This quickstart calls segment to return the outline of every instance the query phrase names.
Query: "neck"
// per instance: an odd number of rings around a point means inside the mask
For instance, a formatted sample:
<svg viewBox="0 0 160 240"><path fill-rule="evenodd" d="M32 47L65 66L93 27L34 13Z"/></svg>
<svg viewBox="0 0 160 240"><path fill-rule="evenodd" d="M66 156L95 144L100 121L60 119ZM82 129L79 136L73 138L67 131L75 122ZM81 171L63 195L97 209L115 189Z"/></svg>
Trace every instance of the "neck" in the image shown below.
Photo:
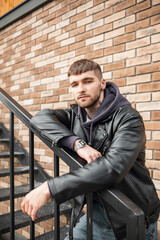
<svg viewBox="0 0 160 240"><path fill-rule="evenodd" d="M99 107L96 108L92 107L94 108L86 109L87 114L91 120L94 116L94 115Z"/></svg>
<svg viewBox="0 0 160 240"><path fill-rule="evenodd" d="M104 98L104 91L101 91L101 94L99 98L96 103L92 106L88 108L85 108L86 111L88 116L89 116L90 119L93 119L94 115L100 106Z"/></svg>

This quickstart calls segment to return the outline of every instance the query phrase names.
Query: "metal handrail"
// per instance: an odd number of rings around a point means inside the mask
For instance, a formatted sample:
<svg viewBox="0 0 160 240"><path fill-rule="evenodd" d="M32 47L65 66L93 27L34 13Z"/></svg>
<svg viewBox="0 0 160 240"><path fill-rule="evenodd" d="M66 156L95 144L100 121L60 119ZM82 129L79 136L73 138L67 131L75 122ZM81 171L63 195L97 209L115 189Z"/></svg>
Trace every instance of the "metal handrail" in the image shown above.
<svg viewBox="0 0 160 240"><path fill-rule="evenodd" d="M12 114L16 115L29 129L32 141L31 147L30 160L30 165L32 166L32 170L30 172L32 176L30 179L30 189L33 189L34 186L33 183L34 174L33 173L34 159L32 150L33 146L33 138L32 134L34 134L44 142L54 153L54 163L57 167L54 172L55 176L58 176L59 172L59 163L58 159L61 158L71 169L75 169L81 167L83 167L86 163L84 159L80 158L77 154L70 150L57 147L52 145L52 143L42 136L40 132L31 126L30 121L31 117L32 119L32 115L27 111L18 103L1 88L0 89L0 101L10 110ZM124 217L126 221L127 231L127 240L143 240L144 238L145 225L144 224L144 214L142 210L138 207L122 193L116 189L112 189L103 191L103 196L105 193L107 203L117 211ZM88 204L87 211L87 228L88 240L92 240L92 194L89 193L87 199L87 206ZM57 232L59 227L59 206L57 205L55 206L57 219L55 222ZM56 232L56 239L59 240L59 233ZM32 232L32 239L34 239L34 233ZM33 225L31 230L34 231ZM12 240L15 238L12 236ZM12 190L12 195L14 195L13 192ZM14 224L14 221L11 223Z"/></svg>

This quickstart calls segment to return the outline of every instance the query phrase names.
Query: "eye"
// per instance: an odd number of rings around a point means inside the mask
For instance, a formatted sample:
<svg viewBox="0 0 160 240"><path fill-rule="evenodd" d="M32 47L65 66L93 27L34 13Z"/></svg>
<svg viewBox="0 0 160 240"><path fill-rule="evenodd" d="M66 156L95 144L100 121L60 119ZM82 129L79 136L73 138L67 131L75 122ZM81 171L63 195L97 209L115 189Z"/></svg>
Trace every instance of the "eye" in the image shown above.
<svg viewBox="0 0 160 240"><path fill-rule="evenodd" d="M93 81L91 80L86 80L85 83L91 83Z"/></svg>
<svg viewBox="0 0 160 240"><path fill-rule="evenodd" d="M79 85L76 83L72 83L71 86L73 88Z"/></svg>

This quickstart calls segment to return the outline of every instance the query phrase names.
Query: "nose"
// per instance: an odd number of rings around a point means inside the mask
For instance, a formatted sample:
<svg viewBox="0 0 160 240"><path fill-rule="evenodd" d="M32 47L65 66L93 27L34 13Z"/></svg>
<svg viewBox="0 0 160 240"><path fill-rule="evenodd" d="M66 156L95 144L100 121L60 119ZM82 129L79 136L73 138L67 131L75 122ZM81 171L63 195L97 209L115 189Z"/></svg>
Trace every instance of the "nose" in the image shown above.
<svg viewBox="0 0 160 240"><path fill-rule="evenodd" d="M84 84L80 83L78 86L78 92L84 92L85 91L85 87Z"/></svg>

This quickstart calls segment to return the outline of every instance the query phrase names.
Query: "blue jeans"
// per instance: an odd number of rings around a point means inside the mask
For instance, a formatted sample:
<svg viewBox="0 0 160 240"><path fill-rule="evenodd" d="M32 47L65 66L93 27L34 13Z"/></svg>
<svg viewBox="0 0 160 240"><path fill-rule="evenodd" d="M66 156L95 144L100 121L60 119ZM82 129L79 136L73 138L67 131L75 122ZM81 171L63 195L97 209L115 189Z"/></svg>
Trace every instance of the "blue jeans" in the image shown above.
<svg viewBox="0 0 160 240"><path fill-rule="evenodd" d="M99 203L94 203L93 208L93 240L115 240L116 238L113 232L112 228L106 215L105 211ZM73 230L73 239L76 240L87 240L86 215L84 215L84 216L80 218L80 220L77 224L75 228ZM146 233L145 240L158 240L157 223L157 222L154 223L149 226L149 227L146 231ZM65 240L69 240L69 237L66 237ZM122 239L125 240L127 239Z"/></svg>

